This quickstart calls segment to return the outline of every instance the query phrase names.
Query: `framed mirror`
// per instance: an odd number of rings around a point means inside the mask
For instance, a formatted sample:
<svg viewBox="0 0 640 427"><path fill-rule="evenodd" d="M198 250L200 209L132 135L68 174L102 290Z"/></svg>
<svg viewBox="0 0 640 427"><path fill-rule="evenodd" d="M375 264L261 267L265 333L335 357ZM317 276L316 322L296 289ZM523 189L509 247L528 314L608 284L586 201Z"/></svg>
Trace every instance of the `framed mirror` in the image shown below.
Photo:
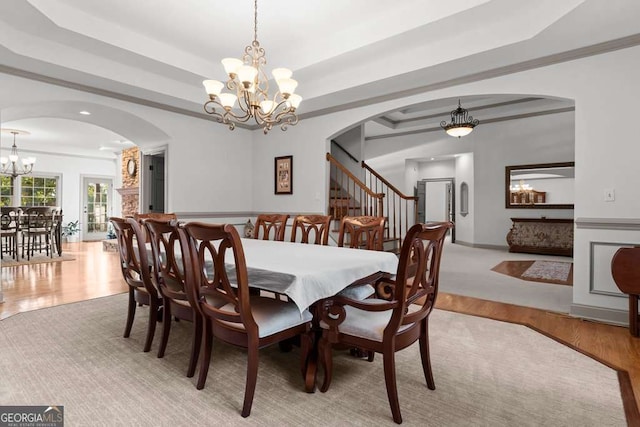
<svg viewBox="0 0 640 427"><path fill-rule="evenodd" d="M556 209L574 209L575 162L563 162L561 163L554 163L508 166L505 169L505 208L513 208Z"/></svg>

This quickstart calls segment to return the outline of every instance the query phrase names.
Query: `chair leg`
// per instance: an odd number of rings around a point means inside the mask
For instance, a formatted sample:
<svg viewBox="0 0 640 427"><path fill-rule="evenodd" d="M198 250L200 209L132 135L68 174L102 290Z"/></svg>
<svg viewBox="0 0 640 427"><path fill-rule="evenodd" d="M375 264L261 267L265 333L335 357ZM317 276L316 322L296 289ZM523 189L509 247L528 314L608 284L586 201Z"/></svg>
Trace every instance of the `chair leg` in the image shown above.
<svg viewBox="0 0 640 427"><path fill-rule="evenodd" d="M130 335L135 315L136 307L136 303L135 298L134 289L130 287L129 290L128 311L126 323L125 330L123 337L127 339Z"/></svg>
<svg viewBox="0 0 640 427"><path fill-rule="evenodd" d="M200 351L202 339L203 323L201 315L197 312L194 312L193 327L194 332L193 335L192 349L188 368L186 376L190 378L194 376Z"/></svg>
<svg viewBox="0 0 640 427"><path fill-rule="evenodd" d="M202 339L204 345L202 349L203 354L201 360L200 371L196 388L199 390L203 389L207 378L210 362L212 350L213 338L213 334L211 324L209 319L203 318L203 326Z"/></svg>
<svg viewBox="0 0 640 427"><path fill-rule="evenodd" d="M163 323L163 329L161 343L158 352L157 357L160 358L164 357L170 333L171 325L171 306L169 300L165 298L163 301L163 318L166 319Z"/></svg>
<svg viewBox="0 0 640 427"><path fill-rule="evenodd" d="M243 408L241 416L247 418L250 414L257 381L258 365L258 347L256 342L256 345L249 345L247 358L248 356L247 372L245 394Z"/></svg>
<svg viewBox="0 0 640 427"><path fill-rule="evenodd" d="M435 384L432 372L431 364L430 359L429 340L428 335L428 321L426 318L421 325L421 334L419 340L420 347L420 351L424 375L429 389L435 390Z"/></svg>
<svg viewBox="0 0 640 427"><path fill-rule="evenodd" d="M143 352L148 352L150 351L155 332L159 307L158 301L156 297L149 295L149 317L147 329L147 334L144 347Z"/></svg>
<svg viewBox="0 0 640 427"><path fill-rule="evenodd" d="M399 424L401 424L402 420L398 398L397 389L395 367L395 353L393 349L390 351L386 351L383 355L384 372L388 398L394 421Z"/></svg>
<svg viewBox="0 0 640 427"><path fill-rule="evenodd" d="M332 376L332 345L323 337L320 341L318 345L319 356L321 360L320 362L323 366L324 376L323 382L320 388L320 392L326 392L331 384Z"/></svg>

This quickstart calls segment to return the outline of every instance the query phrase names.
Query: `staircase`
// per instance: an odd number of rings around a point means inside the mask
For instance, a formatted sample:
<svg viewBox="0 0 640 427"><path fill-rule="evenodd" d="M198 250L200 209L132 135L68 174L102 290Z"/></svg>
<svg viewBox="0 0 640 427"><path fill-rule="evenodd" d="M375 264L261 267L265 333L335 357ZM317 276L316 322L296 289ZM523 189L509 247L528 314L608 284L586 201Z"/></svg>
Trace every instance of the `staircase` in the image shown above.
<svg viewBox="0 0 640 427"><path fill-rule="evenodd" d="M327 152L326 157L330 164L329 203L329 212L337 223L345 216L358 216L362 215L377 216L382 216L386 218L386 225L384 246L385 250L399 253L403 239L408 229L414 224L417 217L417 197L406 196L363 161L360 166L364 169L364 182L357 177Z"/></svg>

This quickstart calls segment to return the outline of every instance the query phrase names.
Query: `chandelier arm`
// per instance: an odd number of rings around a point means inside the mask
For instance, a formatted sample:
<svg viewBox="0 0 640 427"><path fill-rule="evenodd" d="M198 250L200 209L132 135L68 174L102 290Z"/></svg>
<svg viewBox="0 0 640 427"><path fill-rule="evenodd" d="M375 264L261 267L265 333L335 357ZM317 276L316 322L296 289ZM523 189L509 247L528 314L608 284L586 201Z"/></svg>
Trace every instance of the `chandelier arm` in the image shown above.
<svg viewBox="0 0 640 427"><path fill-rule="evenodd" d="M298 117L295 115L293 115L285 120L284 123L281 124L280 127L282 131L286 131L289 125L290 126L295 126L298 122Z"/></svg>
<svg viewBox="0 0 640 427"><path fill-rule="evenodd" d="M283 118L289 116L293 116L297 118L297 116L294 111L290 108L286 108L281 111L274 117L274 121L278 122Z"/></svg>

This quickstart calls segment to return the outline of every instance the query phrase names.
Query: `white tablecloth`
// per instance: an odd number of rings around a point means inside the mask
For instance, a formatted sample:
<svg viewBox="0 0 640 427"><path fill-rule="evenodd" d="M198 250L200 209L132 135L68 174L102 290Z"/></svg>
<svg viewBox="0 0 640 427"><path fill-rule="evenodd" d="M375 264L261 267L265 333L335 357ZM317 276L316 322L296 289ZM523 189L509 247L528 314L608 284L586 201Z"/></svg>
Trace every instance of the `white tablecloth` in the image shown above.
<svg viewBox="0 0 640 427"><path fill-rule="evenodd" d="M249 239L241 239L248 269L250 286L264 290L280 293L290 298L302 311L318 300L332 296L362 277L381 271L396 274L398 259L394 253L307 244ZM227 263L234 263L230 257ZM227 257L233 256L228 252Z"/></svg>

